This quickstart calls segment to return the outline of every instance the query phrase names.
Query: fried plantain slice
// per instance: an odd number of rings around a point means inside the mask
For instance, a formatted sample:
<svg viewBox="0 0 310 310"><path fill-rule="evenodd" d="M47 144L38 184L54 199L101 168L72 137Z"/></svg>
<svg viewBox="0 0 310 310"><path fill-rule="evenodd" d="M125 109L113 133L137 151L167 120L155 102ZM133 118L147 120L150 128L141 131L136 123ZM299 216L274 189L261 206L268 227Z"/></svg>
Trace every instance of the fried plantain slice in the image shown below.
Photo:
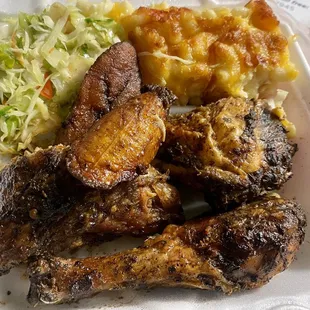
<svg viewBox="0 0 310 310"><path fill-rule="evenodd" d="M69 145L86 133L92 126L95 122L110 111L116 106L124 104L130 99L140 94L141 81L136 52L133 46L128 42L120 42L113 45L99 56L95 63L91 67L85 76L80 88L78 97L70 114L59 131L55 142L58 143Z"/></svg>
<svg viewBox="0 0 310 310"><path fill-rule="evenodd" d="M80 139L74 142L67 158L67 167L71 174L88 186L101 189L110 189L120 182L130 180L143 172L155 156L161 143L165 137L165 127L164 122L168 113L163 100L155 93L148 92L130 100L125 104L117 107L94 124L94 125L86 135Z"/></svg>

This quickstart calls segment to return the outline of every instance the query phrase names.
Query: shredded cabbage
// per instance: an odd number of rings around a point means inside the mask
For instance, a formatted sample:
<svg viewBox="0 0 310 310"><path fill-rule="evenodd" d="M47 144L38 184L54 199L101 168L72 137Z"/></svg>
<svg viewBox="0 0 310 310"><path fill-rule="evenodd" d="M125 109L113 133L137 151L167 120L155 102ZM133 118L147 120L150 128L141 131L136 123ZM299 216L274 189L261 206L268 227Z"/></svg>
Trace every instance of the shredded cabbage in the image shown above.
<svg viewBox="0 0 310 310"><path fill-rule="evenodd" d="M139 58L141 56L153 56L159 58L164 58L178 61L186 65L190 65L195 63L195 62L191 60L187 60L179 57L177 56L173 56L165 54L160 51L156 51L152 53L148 52L141 52L138 54Z"/></svg>
<svg viewBox="0 0 310 310"><path fill-rule="evenodd" d="M39 14L32 15L21 13L16 17L0 19L0 153L14 155L23 150L33 151L36 146L46 146L52 142L56 130L69 112L75 94L86 72L98 56L111 45L124 39L124 33L120 25L108 16L113 7L113 3L109 0L94 5L87 1L80 0L74 5L65 6L59 3L55 3Z"/></svg>

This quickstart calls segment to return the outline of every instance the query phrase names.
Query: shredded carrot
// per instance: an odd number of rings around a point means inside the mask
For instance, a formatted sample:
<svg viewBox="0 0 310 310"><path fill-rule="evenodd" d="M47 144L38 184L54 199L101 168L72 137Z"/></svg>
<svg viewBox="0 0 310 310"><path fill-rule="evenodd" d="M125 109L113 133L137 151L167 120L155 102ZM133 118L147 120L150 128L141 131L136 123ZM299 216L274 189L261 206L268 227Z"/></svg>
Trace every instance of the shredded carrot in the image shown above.
<svg viewBox="0 0 310 310"><path fill-rule="evenodd" d="M40 94L45 98L50 100L51 99L53 98L53 88L52 83L49 78L49 80L47 80ZM44 78L46 79L49 75L48 73L45 73Z"/></svg>

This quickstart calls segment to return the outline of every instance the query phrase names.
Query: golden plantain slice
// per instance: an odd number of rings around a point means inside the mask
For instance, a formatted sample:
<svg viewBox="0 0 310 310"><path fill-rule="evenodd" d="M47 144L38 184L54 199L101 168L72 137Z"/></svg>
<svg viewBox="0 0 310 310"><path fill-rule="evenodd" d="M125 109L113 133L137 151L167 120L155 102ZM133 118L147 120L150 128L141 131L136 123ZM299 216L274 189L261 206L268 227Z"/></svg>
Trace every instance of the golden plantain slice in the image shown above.
<svg viewBox="0 0 310 310"><path fill-rule="evenodd" d="M165 137L165 127L164 122L168 113L161 100L156 93L147 92L128 101L128 103L121 106L117 107L94 124L92 128L82 137L74 142L67 158L67 167L71 174L87 185L95 188L106 189L110 189L120 182L130 180L134 178L149 165L155 156L161 143Z"/></svg>

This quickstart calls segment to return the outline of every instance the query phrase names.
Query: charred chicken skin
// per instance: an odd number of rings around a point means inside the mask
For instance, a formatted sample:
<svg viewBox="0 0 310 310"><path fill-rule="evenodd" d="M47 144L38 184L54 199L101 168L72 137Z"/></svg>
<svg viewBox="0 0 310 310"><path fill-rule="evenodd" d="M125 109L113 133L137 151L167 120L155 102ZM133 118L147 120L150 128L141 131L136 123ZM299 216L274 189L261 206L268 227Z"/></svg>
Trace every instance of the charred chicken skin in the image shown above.
<svg viewBox="0 0 310 310"><path fill-rule="evenodd" d="M82 83L77 100L70 115L63 125L58 134L56 142L68 145L85 134L96 121L115 107L127 102L131 98L140 94L141 82L136 52L133 46L127 42L121 42L113 45L96 60L86 75Z"/></svg>
<svg viewBox="0 0 310 310"><path fill-rule="evenodd" d="M205 192L205 199L212 206L220 211L239 204L245 201L250 201L268 191L278 189L292 176L292 159L297 149L296 145L289 142L284 129L279 119L270 112L264 100L250 101L239 98L226 98L205 107L198 108L191 112L179 115L171 115L166 123L166 139L160 150L155 166L170 170L170 174L175 180L183 182Z"/></svg>
<svg viewBox="0 0 310 310"><path fill-rule="evenodd" d="M183 223L184 219L179 194L176 188L167 183L167 175L160 174L155 168L149 167L144 175L142 175L131 181L123 182L109 191L90 190L83 198L80 202L73 206L65 216L60 217L51 224L48 224L45 238L48 242L47 252L52 253L58 253L64 249L68 248L73 249L93 241L100 242L100 237L104 239L107 234L109 237L125 235L138 236L145 236L160 232L170 223ZM63 227L60 231L59 227Z"/></svg>
<svg viewBox="0 0 310 310"><path fill-rule="evenodd" d="M145 175L141 176L130 182L125 182L107 192L100 191L88 188L72 177L66 169L66 155L69 148L60 145L44 150L40 150L28 156L22 156L17 158L0 173L0 201L1 205L0 220L0 274L8 272L10 268L26 261L32 255L45 252L56 254L66 249L72 249L105 237L106 234L113 235L145 235L160 232L168 223L181 223L183 218L177 190L166 182L167 176L161 174L152 167L148 168Z"/></svg>
<svg viewBox="0 0 310 310"><path fill-rule="evenodd" d="M198 288L208 290L218 290L228 294L242 290L260 287L268 282L274 276L288 267L294 258L297 250L304 239L306 222L305 215L301 208L293 201L283 199L268 198L238 208L233 211L216 216L187 222L183 226L169 225L160 236L148 238L142 247L133 249L110 256L79 259L42 258L30 264L29 270L31 284L27 300L34 305L41 303L51 304L67 302L91 296L99 292L107 290L161 286Z"/></svg>
<svg viewBox="0 0 310 310"><path fill-rule="evenodd" d="M37 242L36 237L33 232L33 225L41 223L43 229L46 221L54 217L56 213L66 212L69 207L82 197L85 191L83 186L79 186L79 182L68 173L66 168L65 159L68 148L61 145L44 150L39 150L30 155L21 156L16 158L0 172L0 201L1 205L0 222L0 272L5 273L13 266L23 262L33 253L33 248L37 247Z"/></svg>

